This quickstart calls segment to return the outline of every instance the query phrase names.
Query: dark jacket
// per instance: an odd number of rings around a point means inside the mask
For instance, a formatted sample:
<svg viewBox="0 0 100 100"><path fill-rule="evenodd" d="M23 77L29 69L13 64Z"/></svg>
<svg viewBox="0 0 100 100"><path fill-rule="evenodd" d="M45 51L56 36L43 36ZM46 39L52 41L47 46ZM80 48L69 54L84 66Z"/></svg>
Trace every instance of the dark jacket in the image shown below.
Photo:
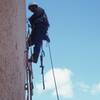
<svg viewBox="0 0 100 100"><path fill-rule="evenodd" d="M30 44L34 44L40 41L41 43L42 40L46 40L46 41L50 42L50 40L47 34L48 29L49 25L48 19L45 12L42 8L39 7L38 10L38 12L34 13L29 19L31 26L32 29L31 34L30 36L31 40Z"/></svg>
<svg viewBox="0 0 100 100"><path fill-rule="evenodd" d="M47 16L45 12L42 8L38 7L39 11L38 9L38 12L33 14L29 19L30 23L32 28L36 27L40 25L45 27L46 28L50 27L49 26L49 24Z"/></svg>

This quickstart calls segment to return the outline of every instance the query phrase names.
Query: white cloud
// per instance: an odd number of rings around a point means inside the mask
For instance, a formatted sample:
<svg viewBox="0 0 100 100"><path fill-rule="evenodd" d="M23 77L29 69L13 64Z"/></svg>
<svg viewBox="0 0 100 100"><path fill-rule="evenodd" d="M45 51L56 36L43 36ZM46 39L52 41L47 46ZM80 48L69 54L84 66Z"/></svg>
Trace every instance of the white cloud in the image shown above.
<svg viewBox="0 0 100 100"><path fill-rule="evenodd" d="M55 69L54 70L55 76L57 84L58 90L59 95L65 97L70 97L68 98L73 97L74 94L72 80L71 81L72 72L68 69L63 69L57 68ZM56 92L55 91L55 86L53 77L52 70L49 70L45 75L45 81L46 91L50 91L54 96ZM42 83L39 83L37 86L38 93L39 92L43 92L42 89Z"/></svg>

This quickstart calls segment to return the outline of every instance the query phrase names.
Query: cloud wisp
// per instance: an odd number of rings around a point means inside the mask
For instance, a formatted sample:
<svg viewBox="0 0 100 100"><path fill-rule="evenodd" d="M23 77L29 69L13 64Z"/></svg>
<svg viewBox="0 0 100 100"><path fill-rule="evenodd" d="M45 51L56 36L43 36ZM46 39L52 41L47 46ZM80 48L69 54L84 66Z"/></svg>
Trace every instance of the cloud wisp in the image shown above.
<svg viewBox="0 0 100 100"><path fill-rule="evenodd" d="M89 85L83 82L80 82L79 87L82 92L84 92L88 93L92 95L95 95L99 93L100 95L100 83L95 84L91 85Z"/></svg>
<svg viewBox="0 0 100 100"><path fill-rule="evenodd" d="M91 94L94 95L95 95L99 93L100 95L100 83L93 85L91 90Z"/></svg>
<svg viewBox="0 0 100 100"><path fill-rule="evenodd" d="M71 76L72 78L72 73L69 69L65 68L67 69L55 68L54 71L57 84L57 85L59 96L61 96L65 98L69 98L73 97L74 94L72 81ZM45 85L46 89L45 92L51 92L52 95L55 95L56 94L54 81L53 77L52 70L50 70L44 75L45 77ZM36 87L37 87L37 92L42 93L43 92L42 89L42 83L38 83Z"/></svg>

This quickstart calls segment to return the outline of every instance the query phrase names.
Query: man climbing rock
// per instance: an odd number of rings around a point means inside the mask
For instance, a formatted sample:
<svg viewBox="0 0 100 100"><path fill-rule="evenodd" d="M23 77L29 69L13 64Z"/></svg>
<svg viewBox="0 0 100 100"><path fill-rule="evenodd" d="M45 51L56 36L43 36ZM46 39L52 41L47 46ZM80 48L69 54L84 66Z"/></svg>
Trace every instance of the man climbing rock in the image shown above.
<svg viewBox="0 0 100 100"><path fill-rule="evenodd" d="M30 4L28 8L33 14L29 19L29 20L31 27L32 30L27 42L28 42L29 46L35 45L34 46L34 52L29 60L29 62L32 62L37 63L40 51L43 41L43 40L47 40L45 41L50 42L50 40L47 34L48 29L49 25L48 19L46 14L43 8L40 7L36 4L31 4L31 6Z"/></svg>

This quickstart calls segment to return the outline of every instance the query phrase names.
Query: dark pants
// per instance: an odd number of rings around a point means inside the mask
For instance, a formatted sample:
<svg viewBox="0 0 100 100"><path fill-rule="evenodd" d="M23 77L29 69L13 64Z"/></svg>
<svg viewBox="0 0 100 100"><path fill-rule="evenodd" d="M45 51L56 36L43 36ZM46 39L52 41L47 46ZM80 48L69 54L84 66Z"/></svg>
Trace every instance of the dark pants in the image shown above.
<svg viewBox="0 0 100 100"><path fill-rule="evenodd" d="M47 28L42 25L38 24L40 25L37 25L34 29L33 31L32 29L31 35L29 37L28 42L29 46L35 45L34 46L34 50L33 59L35 63L37 63L40 51L42 44L42 42L45 37L47 30Z"/></svg>

